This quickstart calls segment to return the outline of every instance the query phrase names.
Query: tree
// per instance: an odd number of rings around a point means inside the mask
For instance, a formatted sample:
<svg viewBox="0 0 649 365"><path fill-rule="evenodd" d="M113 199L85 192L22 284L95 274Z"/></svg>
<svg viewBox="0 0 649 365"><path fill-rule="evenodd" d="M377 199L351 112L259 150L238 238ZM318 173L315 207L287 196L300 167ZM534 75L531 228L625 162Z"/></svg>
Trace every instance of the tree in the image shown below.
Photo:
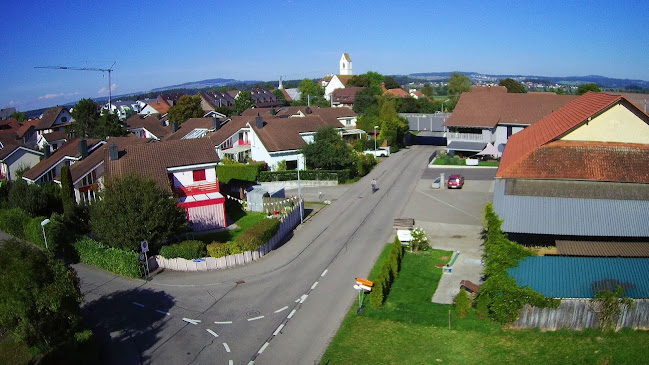
<svg viewBox="0 0 649 365"><path fill-rule="evenodd" d="M122 123L117 115L113 113L104 113L98 120L95 128L93 133L93 137L101 139L104 139L109 136L113 137L117 137L126 136L128 133L127 129Z"/></svg>
<svg viewBox="0 0 649 365"><path fill-rule="evenodd" d="M71 114L75 121L66 127L66 131L76 138L84 138L93 136L93 132L99 117L99 112L95 103L91 98L83 98L73 108Z"/></svg>
<svg viewBox="0 0 649 365"><path fill-rule="evenodd" d="M236 98L233 106L233 110L234 114L239 115L244 111L256 105L253 99L252 100L252 95L250 91L240 91Z"/></svg>
<svg viewBox="0 0 649 365"><path fill-rule="evenodd" d="M272 91L273 95L274 95L277 97L278 101L281 101L284 105L288 105L288 103L284 94L281 89L276 89Z"/></svg>
<svg viewBox="0 0 649 365"><path fill-rule="evenodd" d="M104 188L100 192L101 199L94 202L90 208L91 230L102 241L111 246L131 250L138 250L142 240L146 240L153 246L163 244L174 235L187 228L186 212L177 206L175 198L168 192L164 191L150 178L144 178L138 175L128 175L120 178L106 179Z"/></svg>
<svg viewBox="0 0 649 365"><path fill-rule="evenodd" d="M508 93L526 93L527 91L524 85L521 83L511 78L507 78L500 81L499 86L505 86L507 89Z"/></svg>
<svg viewBox="0 0 649 365"><path fill-rule="evenodd" d="M392 89L401 88L401 86L393 77L389 76L385 76L384 78L385 88L388 89Z"/></svg>
<svg viewBox="0 0 649 365"><path fill-rule="evenodd" d="M11 113L10 117L15 119L19 122L23 122L28 119L27 118L26 113L22 112L15 112Z"/></svg>
<svg viewBox="0 0 649 365"><path fill-rule="evenodd" d="M83 298L79 289L79 282L76 273L50 255L33 246L11 238L0 245L0 328L9 332L15 339L40 350L51 349L73 338L76 331L80 329L81 319L79 306Z"/></svg>
<svg viewBox="0 0 649 365"><path fill-rule="evenodd" d="M191 118L197 118L202 117L205 113L201 106L201 99L199 95L190 96L188 95L181 96L176 105L173 106L168 109L168 114L167 114L169 122L174 122L181 124Z"/></svg>
<svg viewBox="0 0 649 365"><path fill-rule="evenodd" d="M52 182L41 185L28 184L25 180L21 179L12 182L8 197L8 205L11 207L19 208L25 211L32 217L41 216L45 216L49 217L54 211L59 213L63 211L60 189L57 184Z"/></svg>
<svg viewBox="0 0 649 365"><path fill-rule="evenodd" d="M380 98L379 103L379 109L380 131L379 138L382 140L387 140L388 145L392 147L395 150L404 145L404 140L405 134L408 130L408 123L398 116L396 109L394 100L391 98Z"/></svg>
<svg viewBox="0 0 649 365"><path fill-rule="evenodd" d="M73 183L71 174L69 166L65 165L61 169L60 173L61 181L61 195L64 214L69 214L73 210L76 203Z"/></svg>
<svg viewBox="0 0 649 365"><path fill-rule="evenodd" d="M301 105L307 105L310 101L311 105L325 106L329 106L329 102L324 99L324 88L319 85L313 81L305 78L298 84L298 89L301 93L300 102Z"/></svg>
<svg viewBox="0 0 649 365"><path fill-rule="evenodd" d="M378 101L376 96L370 88L365 88L356 92L353 110L356 113L362 114L366 112L366 110L372 106L378 106Z"/></svg>
<svg viewBox="0 0 649 365"><path fill-rule="evenodd" d="M459 73L453 72L449 78L448 87L449 101L448 106L449 110L453 110L459 99L462 92L467 92L471 90L471 83L468 77Z"/></svg>
<svg viewBox="0 0 649 365"><path fill-rule="evenodd" d="M433 98L434 94L434 93L430 86L424 86L421 91L423 94L430 98Z"/></svg>
<svg viewBox="0 0 649 365"><path fill-rule="evenodd" d="M578 95L582 95L589 91L596 92L601 92L600 88L597 84L593 83L588 83L580 85L579 85L577 90L576 93Z"/></svg>
<svg viewBox="0 0 649 365"><path fill-rule="evenodd" d="M335 128L330 126L317 131L314 137L314 142L304 145L300 152L305 156L307 166L313 169L321 169L336 170L348 168L355 162L352 149L346 144Z"/></svg>
<svg viewBox="0 0 649 365"><path fill-rule="evenodd" d="M369 87L370 85L370 81L368 77L367 76L359 75L353 75L348 81L346 85L346 87Z"/></svg>
<svg viewBox="0 0 649 365"><path fill-rule="evenodd" d="M624 289L619 285L613 290L601 290L596 293L593 302L594 310L598 315L598 319L600 327L603 331L614 331L619 316L622 312L621 306L623 305L630 309L634 304L633 299L624 296Z"/></svg>

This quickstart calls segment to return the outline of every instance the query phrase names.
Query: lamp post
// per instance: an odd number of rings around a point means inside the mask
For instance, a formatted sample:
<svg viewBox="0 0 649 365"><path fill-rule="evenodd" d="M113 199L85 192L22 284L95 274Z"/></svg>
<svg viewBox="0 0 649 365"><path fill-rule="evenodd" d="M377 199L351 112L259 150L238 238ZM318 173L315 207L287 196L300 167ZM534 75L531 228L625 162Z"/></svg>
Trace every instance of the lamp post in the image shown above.
<svg viewBox="0 0 649 365"><path fill-rule="evenodd" d="M298 159L297 173L298 183L298 194L299 198L298 202L300 205L300 215L301 223L303 223L303 205L301 189L300 174L300 169L299 156ZM303 164L305 164L305 158L303 154L302 157Z"/></svg>
<svg viewBox="0 0 649 365"><path fill-rule="evenodd" d="M374 136L375 146L374 150L375 156L376 158L377 143L376 128L377 130L378 126L374 126Z"/></svg>
<svg viewBox="0 0 649 365"><path fill-rule="evenodd" d="M42 231L44 239L45 247L47 250L48 248L45 231L44 230L45 224L46 226L49 222L50 224L50 219L44 219L41 223Z"/></svg>

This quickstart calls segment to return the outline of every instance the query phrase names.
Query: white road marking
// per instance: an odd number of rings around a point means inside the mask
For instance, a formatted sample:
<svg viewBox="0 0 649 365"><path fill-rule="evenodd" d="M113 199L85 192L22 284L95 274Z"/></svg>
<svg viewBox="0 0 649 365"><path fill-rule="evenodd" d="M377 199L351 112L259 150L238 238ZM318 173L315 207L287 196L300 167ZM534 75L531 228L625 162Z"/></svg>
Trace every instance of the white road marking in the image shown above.
<svg viewBox="0 0 649 365"><path fill-rule="evenodd" d="M223 345L226 351L226 352L230 353L231 352L229 346L228 347L227 343L223 342Z"/></svg>
<svg viewBox="0 0 649 365"><path fill-rule="evenodd" d="M218 337L218 334L217 334L213 331L210 329L206 329L207 332L211 334L215 337Z"/></svg>
<svg viewBox="0 0 649 365"><path fill-rule="evenodd" d="M144 305L137 302L132 302L132 304L133 304L140 307L144 308L145 307Z"/></svg>
<svg viewBox="0 0 649 365"><path fill-rule="evenodd" d="M292 317L296 312L296 311L294 308L287 317L288 319L292 318Z"/></svg>
<svg viewBox="0 0 649 365"><path fill-rule="evenodd" d="M275 336L283 329L284 325L285 324L280 324L280 325L273 334L273 336Z"/></svg>
<svg viewBox="0 0 649 365"><path fill-rule="evenodd" d="M250 361L247 365L253 365L254 363L254 361Z"/></svg>
<svg viewBox="0 0 649 365"><path fill-rule="evenodd" d="M308 296L309 295L305 294L300 298L300 303L304 303L305 299L306 300Z"/></svg>
<svg viewBox="0 0 649 365"><path fill-rule="evenodd" d="M234 322L230 321L223 321L219 322L217 321L213 323L218 324L231 324Z"/></svg>
<svg viewBox="0 0 649 365"><path fill-rule="evenodd" d="M296 303L300 301L300 298L299 298L295 300Z"/></svg>
<svg viewBox="0 0 649 365"><path fill-rule="evenodd" d="M263 353L263 352L269 345L269 344L267 341L261 348L258 352L259 354Z"/></svg>
<svg viewBox="0 0 649 365"><path fill-rule="evenodd" d="M275 313L278 313L283 311L289 308L290 307L286 306L280 309L275 311Z"/></svg>
<svg viewBox="0 0 649 365"><path fill-rule="evenodd" d="M262 315L260 316L255 317L251 318L246 319L249 321L251 321L256 320L264 318L264 316Z"/></svg>
<svg viewBox="0 0 649 365"><path fill-rule="evenodd" d="M159 310L157 310L155 311L161 314L163 314L168 316L171 314L168 312L163 311Z"/></svg>
<svg viewBox="0 0 649 365"><path fill-rule="evenodd" d="M328 270L329 269L325 269L321 275L321 277L323 277L327 274Z"/></svg>
<svg viewBox="0 0 649 365"><path fill-rule="evenodd" d="M229 360L228 364L231 365L233 365L233 360Z"/></svg>
<svg viewBox="0 0 649 365"><path fill-rule="evenodd" d="M317 281L312 285L311 290L316 289L314 288L318 285L318 281Z"/></svg>
<svg viewBox="0 0 649 365"><path fill-rule="evenodd" d="M187 318L183 318L183 321L185 321L194 325L196 325L202 321L200 320L196 320Z"/></svg>

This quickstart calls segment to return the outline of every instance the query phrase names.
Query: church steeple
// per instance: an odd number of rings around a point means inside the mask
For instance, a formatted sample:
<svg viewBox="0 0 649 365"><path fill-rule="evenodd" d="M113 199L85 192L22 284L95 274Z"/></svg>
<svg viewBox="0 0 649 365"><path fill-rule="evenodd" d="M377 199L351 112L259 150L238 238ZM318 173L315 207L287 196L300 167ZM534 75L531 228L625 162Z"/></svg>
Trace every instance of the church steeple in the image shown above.
<svg viewBox="0 0 649 365"><path fill-rule="evenodd" d="M350 57L347 53L343 53L339 62L340 68L340 75L351 75L353 74L352 69L352 62Z"/></svg>

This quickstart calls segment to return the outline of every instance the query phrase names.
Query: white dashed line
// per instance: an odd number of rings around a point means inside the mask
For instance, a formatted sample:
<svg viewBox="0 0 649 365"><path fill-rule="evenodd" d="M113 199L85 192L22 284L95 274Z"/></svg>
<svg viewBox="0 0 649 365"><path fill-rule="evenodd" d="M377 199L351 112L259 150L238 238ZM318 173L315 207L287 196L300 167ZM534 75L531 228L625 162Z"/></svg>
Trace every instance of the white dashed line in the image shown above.
<svg viewBox="0 0 649 365"><path fill-rule="evenodd" d="M299 303L302 303L300 304L304 303L305 299L306 300L308 296L307 294L304 294L300 299Z"/></svg>
<svg viewBox="0 0 649 365"><path fill-rule="evenodd" d="M267 341L261 348L258 352L259 354L263 353L263 352L269 345L269 344Z"/></svg>
<svg viewBox="0 0 649 365"><path fill-rule="evenodd" d="M254 363L254 361L250 361L247 365L253 365Z"/></svg>
<svg viewBox="0 0 649 365"><path fill-rule="evenodd" d="M296 312L296 311L294 308L287 317L288 319L292 318L292 317Z"/></svg>
<svg viewBox="0 0 649 365"><path fill-rule="evenodd" d="M216 324L232 324L232 321L215 321L217 322L213 322Z"/></svg>
<svg viewBox="0 0 649 365"><path fill-rule="evenodd" d="M249 318L246 320L251 321L252 321L264 318L264 317L262 314L261 316L253 317L254 318Z"/></svg>
<svg viewBox="0 0 649 365"><path fill-rule="evenodd" d="M171 314L168 312L163 311L159 310L156 310L156 312L157 312L164 315L168 316Z"/></svg>
<svg viewBox="0 0 649 365"><path fill-rule="evenodd" d="M328 270L329 269L325 269L321 275L321 277L323 277L327 274Z"/></svg>
<svg viewBox="0 0 649 365"><path fill-rule="evenodd" d="M200 320L196 320L187 318L183 318L183 321L190 323L194 325L196 325L202 321Z"/></svg>
<svg viewBox="0 0 649 365"><path fill-rule="evenodd" d="M233 360L229 360L228 364L231 365L233 365Z"/></svg>
<svg viewBox="0 0 649 365"><path fill-rule="evenodd" d="M207 332L211 334L215 337L218 337L218 334L217 334L213 331L210 329L206 329Z"/></svg>
<svg viewBox="0 0 649 365"><path fill-rule="evenodd" d="M132 304L136 305L136 306L144 308L145 307L144 305L137 302L132 302Z"/></svg>
<svg viewBox="0 0 649 365"><path fill-rule="evenodd" d="M275 336L283 329L284 325L285 324L279 324L281 325L277 328L273 334L273 336Z"/></svg>
<svg viewBox="0 0 649 365"><path fill-rule="evenodd" d="M286 306L280 309L275 311L275 313L278 313L283 311L289 308L290 307Z"/></svg>
<svg viewBox="0 0 649 365"><path fill-rule="evenodd" d="M318 281L317 281L312 285L311 290L314 290L317 285L318 285Z"/></svg>
<svg viewBox="0 0 649 365"><path fill-rule="evenodd" d="M231 352L229 346L228 347L227 343L223 342L223 345L226 351L226 352L230 353Z"/></svg>
<svg viewBox="0 0 649 365"><path fill-rule="evenodd" d="M295 300L296 303L300 301L300 298L299 298Z"/></svg>

